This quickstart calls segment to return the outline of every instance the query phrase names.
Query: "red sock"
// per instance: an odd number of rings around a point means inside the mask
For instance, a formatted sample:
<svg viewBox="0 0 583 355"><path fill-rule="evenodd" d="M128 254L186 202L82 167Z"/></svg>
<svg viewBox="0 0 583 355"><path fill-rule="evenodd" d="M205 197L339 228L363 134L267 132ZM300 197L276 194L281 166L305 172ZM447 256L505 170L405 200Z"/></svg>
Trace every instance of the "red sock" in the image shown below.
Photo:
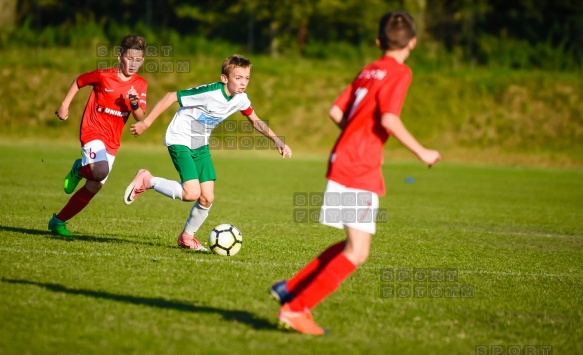
<svg viewBox="0 0 583 355"><path fill-rule="evenodd" d="M94 179L93 174L91 170L90 165L84 165L86 166L82 166L79 170L79 174L84 178L91 181L98 181Z"/></svg>
<svg viewBox="0 0 583 355"><path fill-rule="evenodd" d="M294 276L287 281L287 285L288 291L294 295L301 293L313 280L325 265L343 250L345 246L345 240L338 243L333 245L332 245L309 263Z"/></svg>
<svg viewBox="0 0 583 355"><path fill-rule="evenodd" d="M340 285L350 274L356 270L356 266L349 260L346 257L343 253L340 253L325 265L310 284L289 303L289 306L292 311L298 312L307 309L311 310L319 303L337 289Z"/></svg>
<svg viewBox="0 0 583 355"><path fill-rule="evenodd" d="M59 220L66 221L73 217L85 208L90 201L95 195L95 194L91 192L84 186L76 192L65 206L56 216Z"/></svg>

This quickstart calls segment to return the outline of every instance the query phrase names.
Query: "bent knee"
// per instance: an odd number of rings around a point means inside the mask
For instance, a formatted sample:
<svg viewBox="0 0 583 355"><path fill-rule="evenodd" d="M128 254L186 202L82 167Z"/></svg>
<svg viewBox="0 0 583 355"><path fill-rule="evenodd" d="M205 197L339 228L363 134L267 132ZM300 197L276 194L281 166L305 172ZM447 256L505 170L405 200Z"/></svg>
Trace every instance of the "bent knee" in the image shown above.
<svg viewBox="0 0 583 355"><path fill-rule="evenodd" d="M201 206L209 207L214 201L214 195L201 195L199 198L199 204L203 205Z"/></svg>
<svg viewBox="0 0 583 355"><path fill-rule="evenodd" d="M109 174L109 166L107 162L99 162L94 164L91 170L92 175L94 180L99 181L101 181L105 179Z"/></svg>
<svg viewBox="0 0 583 355"><path fill-rule="evenodd" d="M101 181L107 178L109 172L107 171L105 172L95 172L94 171L93 176L96 181Z"/></svg>
<svg viewBox="0 0 583 355"><path fill-rule="evenodd" d="M195 201L200 198L200 193L196 192L188 191L183 191L182 198L183 201L191 202Z"/></svg>

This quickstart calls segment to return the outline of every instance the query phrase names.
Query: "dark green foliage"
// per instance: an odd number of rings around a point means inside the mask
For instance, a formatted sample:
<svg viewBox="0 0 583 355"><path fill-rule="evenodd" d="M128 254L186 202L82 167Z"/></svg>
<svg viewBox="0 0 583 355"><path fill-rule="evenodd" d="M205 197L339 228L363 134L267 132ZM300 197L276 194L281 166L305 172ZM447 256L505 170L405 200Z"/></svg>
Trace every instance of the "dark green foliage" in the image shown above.
<svg viewBox="0 0 583 355"><path fill-rule="evenodd" d="M583 2L569 0L511 1L489 0L446 0L399 1L393 0L342 1L326 0L309 1L288 0L275 2L266 0L200 0L195 2L184 0L162 1L156 0L94 1L42 1L22 0L18 4L14 30L6 29L0 36L0 46L63 46L91 44L97 42L117 43L127 33L141 33L152 43L166 42L179 43L191 51L205 52L192 44L200 38L210 41L226 42L250 52L277 55L301 55L314 58L361 57L368 47L373 47L380 15L390 10L403 9L412 13L415 18L421 42L442 48L456 61L470 65L525 69L536 68L558 70L572 70L580 67L583 60Z"/></svg>

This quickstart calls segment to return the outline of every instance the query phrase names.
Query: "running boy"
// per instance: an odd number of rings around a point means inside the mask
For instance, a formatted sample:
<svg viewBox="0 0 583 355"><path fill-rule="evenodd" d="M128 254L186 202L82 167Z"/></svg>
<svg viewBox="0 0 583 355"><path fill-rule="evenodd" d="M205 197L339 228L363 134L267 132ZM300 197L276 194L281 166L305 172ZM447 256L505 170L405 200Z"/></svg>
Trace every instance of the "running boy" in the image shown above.
<svg viewBox="0 0 583 355"><path fill-rule="evenodd" d="M214 182L216 178L208 144L211 131L221 122L238 110L248 119L256 130L272 140L279 153L284 157L291 157L292 151L256 114L245 91L250 79L251 62L242 56L234 55L225 59L222 66L221 81L185 90L167 93L154 107L147 117L142 121L132 125L130 129L133 135L137 137L150 127L157 117L174 103L178 102L180 107L168 127L165 137L165 144L182 182L155 177L147 170L141 169L126 189L124 197L125 203L129 205L144 191L151 188L159 193L171 198L189 202L196 201L192 208L183 230L178 237L178 246L199 251L207 251L194 236L207 217L214 198Z"/></svg>
<svg viewBox="0 0 583 355"><path fill-rule="evenodd" d="M62 236L73 237L66 227L67 221L83 210L94 196L99 192L109 175L118 149L123 128L130 114L138 121L145 116L147 84L145 79L136 74L143 62L146 43L143 37L136 35L128 35L122 41L118 56L119 68L99 69L80 75L71 85L61 105L55 113L62 120L67 120L69 113L69 105L81 87L92 85L93 89L86 105L82 118L80 130L80 140L82 148L82 158L75 160L70 171L64 180L64 191L68 194L72 194L82 178L86 179L85 185L75 193L61 211L53 216L48 225L49 231Z"/></svg>
<svg viewBox="0 0 583 355"><path fill-rule="evenodd" d="M335 101L329 113L330 117L342 130L330 156L327 177L328 181L320 217L320 223L346 230L346 239L331 246L291 278L274 284L270 289L272 296L282 304L278 314L279 322L282 327L313 335L325 334L324 330L312 320L311 311L315 306L338 288L340 284L366 260L369 253L371 237L375 232L374 212L379 208L378 196L386 194L381 168L384 142L392 135L421 160L430 167L441 159L438 151L425 149L406 129L399 116L412 75L410 69L404 63L417 43L412 17L406 12L398 11L386 14L380 19L377 46L385 53L381 58L363 68L352 82ZM356 196L356 203L332 206L342 194ZM342 203L350 199L341 198Z"/></svg>

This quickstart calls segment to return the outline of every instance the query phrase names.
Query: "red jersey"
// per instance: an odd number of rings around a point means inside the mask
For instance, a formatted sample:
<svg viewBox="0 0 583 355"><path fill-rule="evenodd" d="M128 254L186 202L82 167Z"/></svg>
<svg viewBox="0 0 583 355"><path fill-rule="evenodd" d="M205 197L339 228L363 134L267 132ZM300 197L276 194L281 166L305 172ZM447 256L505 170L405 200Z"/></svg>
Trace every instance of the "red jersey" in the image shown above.
<svg viewBox="0 0 583 355"><path fill-rule="evenodd" d="M128 81L123 81L118 77L118 68L100 69L80 75L77 79L77 86L81 88L88 85L92 85L93 89L86 105L81 122L80 133L80 140L82 145L97 139L103 141L108 153L115 156L120 143L123 128L132 112L127 92L133 86L139 96L139 104L143 111L146 112L146 101L147 83L145 79L135 73Z"/></svg>
<svg viewBox="0 0 583 355"><path fill-rule="evenodd" d="M352 82L333 103L340 108L344 113L346 124L332 151L328 167L327 178L348 187L374 192L380 196L385 194L385 185L381 169L384 144L389 137L389 133L381 126L381 118L383 114L390 113L399 116L412 76L410 68L389 56L384 56L363 68Z"/></svg>

